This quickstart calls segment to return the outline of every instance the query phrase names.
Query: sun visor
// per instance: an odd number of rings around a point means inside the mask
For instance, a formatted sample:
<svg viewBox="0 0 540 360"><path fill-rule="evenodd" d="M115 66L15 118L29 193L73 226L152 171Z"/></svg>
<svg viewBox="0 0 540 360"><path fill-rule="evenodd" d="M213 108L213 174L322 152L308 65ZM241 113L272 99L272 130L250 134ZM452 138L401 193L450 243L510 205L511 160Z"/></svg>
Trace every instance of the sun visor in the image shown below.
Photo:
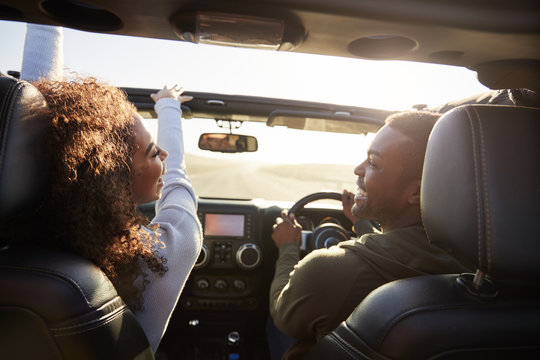
<svg viewBox="0 0 540 360"><path fill-rule="evenodd" d="M352 115L347 112L311 112L284 110L276 110L270 113L266 124L271 127L278 126L283 126L294 129L328 132L363 134L371 132L377 132L379 128L384 125L384 119L379 119L372 117Z"/></svg>

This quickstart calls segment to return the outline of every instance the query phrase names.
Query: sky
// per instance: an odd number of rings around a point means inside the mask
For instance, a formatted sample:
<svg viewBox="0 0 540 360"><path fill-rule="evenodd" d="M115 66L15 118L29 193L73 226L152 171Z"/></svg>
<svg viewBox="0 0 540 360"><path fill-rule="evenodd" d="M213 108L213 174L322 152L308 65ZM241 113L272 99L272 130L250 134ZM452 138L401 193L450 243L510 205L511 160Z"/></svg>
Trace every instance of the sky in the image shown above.
<svg viewBox="0 0 540 360"><path fill-rule="evenodd" d="M464 68L438 65L396 61L372 61L357 59L264 50L245 49L188 43L179 41L139 38L115 35L96 34L64 28L64 55L66 67L80 74L96 75L102 80L118 86L160 88L165 84L181 83L185 90L214 92L306 100L396 110L410 109L413 104L423 103L433 106L488 90L476 80L476 74ZM20 70L26 25L18 22L0 21L0 37L3 48L0 64L0 71Z"/></svg>
<svg viewBox="0 0 540 360"><path fill-rule="evenodd" d="M80 75L90 75L115 86L154 88L158 89L166 85L180 84L187 91L195 91L260 96L332 103L392 110L407 110L420 103L434 106L489 90L478 82L475 73L465 68L439 65L397 61L375 61L298 53L236 48L188 43L179 41L139 38L116 35L95 34L65 28L64 33L64 59L66 71L72 71ZM323 139L320 134L305 134L300 142L296 132L276 129L271 136L275 143L288 144L277 149L267 145L271 138L259 138L261 147L259 153L242 155L265 160L280 159L285 162L293 162L291 153L302 151L313 159L351 163L358 161L357 148L344 149L342 144L352 141L352 137L327 136ZM20 70L26 27L24 23L0 21L0 39L3 51L0 57L0 71ZM194 133L186 137L186 145L195 146L199 136ZM317 146L312 150L306 152L307 144L321 144L323 141L327 146ZM253 129L255 135L263 136L264 129ZM366 138L360 151L364 152L370 138ZM330 153L329 149L335 149L339 156Z"/></svg>

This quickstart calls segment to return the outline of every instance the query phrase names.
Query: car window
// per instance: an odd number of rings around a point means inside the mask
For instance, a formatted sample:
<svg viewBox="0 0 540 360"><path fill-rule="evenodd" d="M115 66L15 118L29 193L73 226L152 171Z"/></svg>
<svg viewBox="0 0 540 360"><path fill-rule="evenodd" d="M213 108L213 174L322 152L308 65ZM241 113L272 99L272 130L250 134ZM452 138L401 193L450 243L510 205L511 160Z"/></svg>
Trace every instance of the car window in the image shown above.
<svg viewBox="0 0 540 360"><path fill-rule="evenodd" d="M293 201L313 192L324 191L334 191L341 192L345 188L351 190L356 188L356 179L353 173L354 167L366 156L367 148L374 134L352 134L330 133L290 129L283 127L269 127L262 123L244 122L234 133L257 136L259 146L258 152L248 153L227 154L200 150L197 145L200 134L207 132L227 132L217 126L215 121L210 119L185 119L184 124L184 139L187 169L197 194L203 197L234 198L246 199L259 198L287 201ZM145 119L147 127L156 137L157 131L157 119Z"/></svg>

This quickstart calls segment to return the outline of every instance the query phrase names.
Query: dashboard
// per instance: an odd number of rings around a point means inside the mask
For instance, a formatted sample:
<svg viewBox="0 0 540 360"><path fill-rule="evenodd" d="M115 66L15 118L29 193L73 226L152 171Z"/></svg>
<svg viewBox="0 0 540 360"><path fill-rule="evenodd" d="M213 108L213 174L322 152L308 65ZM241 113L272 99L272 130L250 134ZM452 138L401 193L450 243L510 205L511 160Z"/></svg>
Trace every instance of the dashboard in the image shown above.
<svg viewBox="0 0 540 360"><path fill-rule="evenodd" d="M181 300L181 306L190 310L210 310L215 309L244 311L257 309L259 303L258 297L260 271L257 271L263 260L262 242L257 231L260 222L258 208L252 204L235 203L234 207L216 202L199 204L198 216L202 226L204 239L203 246Z"/></svg>
<svg viewBox="0 0 540 360"><path fill-rule="evenodd" d="M240 358L258 359L259 354L268 354L268 346L266 342L266 329L268 318L268 296L278 252L271 238L273 224L283 208L290 208L293 203L280 203L261 200L233 200L200 198L198 208L198 216L203 229L203 247L179 300L159 349L170 357L209 359L228 359L228 354L235 353L240 354ZM297 214L305 225L314 226L327 222L338 223L349 230L352 226L341 210L341 205L336 202L336 206L307 207ZM154 206L148 203L140 209L149 217L153 217Z"/></svg>

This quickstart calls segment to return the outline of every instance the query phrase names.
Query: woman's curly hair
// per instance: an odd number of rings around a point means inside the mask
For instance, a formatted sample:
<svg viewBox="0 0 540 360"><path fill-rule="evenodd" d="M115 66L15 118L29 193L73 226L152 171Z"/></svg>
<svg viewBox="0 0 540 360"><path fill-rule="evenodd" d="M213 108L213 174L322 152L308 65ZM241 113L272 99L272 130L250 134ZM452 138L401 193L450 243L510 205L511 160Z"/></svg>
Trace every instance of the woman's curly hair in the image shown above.
<svg viewBox="0 0 540 360"><path fill-rule="evenodd" d="M47 153L51 167L49 192L46 199L38 214L40 218L39 241L46 245L67 249L89 259L99 266L113 283L121 296L133 310L142 310L142 293L147 283L146 276L142 268L144 264L152 271L162 275L166 270L165 259L158 254L158 248L163 245L159 240L155 228L149 232L141 226L149 222L138 211L131 188L131 171L132 157L136 149L136 142L134 130L136 109L120 89L100 83L93 78L70 81L42 81L34 84L44 96L48 105L50 132L47 142Z"/></svg>

